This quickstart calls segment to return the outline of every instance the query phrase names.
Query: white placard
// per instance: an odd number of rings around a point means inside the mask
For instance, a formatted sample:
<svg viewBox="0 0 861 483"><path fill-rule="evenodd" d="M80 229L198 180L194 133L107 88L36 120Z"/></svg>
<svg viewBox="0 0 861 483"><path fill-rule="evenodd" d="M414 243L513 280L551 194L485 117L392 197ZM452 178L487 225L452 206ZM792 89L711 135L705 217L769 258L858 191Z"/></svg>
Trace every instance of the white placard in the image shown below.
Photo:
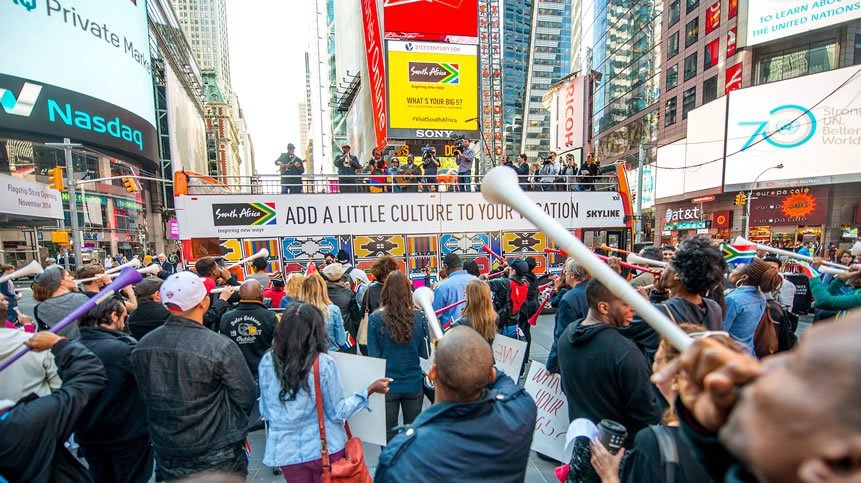
<svg viewBox="0 0 861 483"><path fill-rule="evenodd" d="M551 457L561 462L567 462L565 458L565 441L569 423L567 400L562 390L560 375L551 373L540 362L532 361L529 373L525 383L525 389L535 400L537 408L537 419L532 442L531 449Z"/></svg>
<svg viewBox="0 0 861 483"><path fill-rule="evenodd" d="M2 198L4 202L0 204L0 213L4 213L38 218L63 219L63 211L60 192L51 188L46 184L25 180L11 176L0 174L0 190L3 194Z"/></svg>
<svg viewBox="0 0 861 483"><path fill-rule="evenodd" d="M497 334L494 339L493 344L493 353L496 367L498 371L502 371L513 379L517 381L526 353L527 342L518 340Z"/></svg>
<svg viewBox="0 0 861 483"><path fill-rule="evenodd" d="M344 353L333 352L329 354L335 361L344 390L346 396L350 396L357 392L366 390L369 385L378 379L385 377L386 363L385 359L367 357ZM360 411L348 420L352 434L366 443L383 445L387 445L386 434L385 398L383 394L372 394L369 399L369 407L371 411Z"/></svg>

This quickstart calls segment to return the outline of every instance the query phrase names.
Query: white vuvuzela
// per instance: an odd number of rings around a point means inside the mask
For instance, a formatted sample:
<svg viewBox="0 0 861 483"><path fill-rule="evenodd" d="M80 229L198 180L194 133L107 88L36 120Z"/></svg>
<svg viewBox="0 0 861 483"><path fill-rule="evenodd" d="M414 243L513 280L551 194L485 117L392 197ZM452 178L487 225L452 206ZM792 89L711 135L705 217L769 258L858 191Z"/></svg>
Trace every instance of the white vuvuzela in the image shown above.
<svg viewBox="0 0 861 483"><path fill-rule="evenodd" d="M427 319L429 325L435 339L440 339L444 336L432 305L434 300L434 295L432 290L427 287L418 287L413 294L413 301L416 306L423 310Z"/></svg>
<svg viewBox="0 0 861 483"><path fill-rule="evenodd" d="M3 283L7 281L31 275L35 275L43 272L43 268L36 260L18 270L14 271L8 275L0 277L0 283Z"/></svg>
<svg viewBox="0 0 861 483"><path fill-rule="evenodd" d="M239 266L245 263L258 258L262 258L269 257L269 252L265 248L260 250L256 253L248 257L242 259L225 268L230 269Z"/></svg>

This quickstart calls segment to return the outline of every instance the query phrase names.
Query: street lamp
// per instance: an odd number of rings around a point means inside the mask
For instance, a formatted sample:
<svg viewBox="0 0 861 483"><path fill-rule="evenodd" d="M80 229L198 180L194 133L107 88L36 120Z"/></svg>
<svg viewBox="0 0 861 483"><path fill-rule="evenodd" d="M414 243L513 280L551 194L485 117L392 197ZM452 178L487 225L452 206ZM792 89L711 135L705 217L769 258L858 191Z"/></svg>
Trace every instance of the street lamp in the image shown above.
<svg viewBox="0 0 861 483"><path fill-rule="evenodd" d="M751 202L753 190L756 186L759 179L767 172L773 169L781 169L785 166L782 163L775 166L769 167L762 171L754 180L748 192L746 201L745 206L745 216L744 231L743 236L748 239L749 235Z"/></svg>

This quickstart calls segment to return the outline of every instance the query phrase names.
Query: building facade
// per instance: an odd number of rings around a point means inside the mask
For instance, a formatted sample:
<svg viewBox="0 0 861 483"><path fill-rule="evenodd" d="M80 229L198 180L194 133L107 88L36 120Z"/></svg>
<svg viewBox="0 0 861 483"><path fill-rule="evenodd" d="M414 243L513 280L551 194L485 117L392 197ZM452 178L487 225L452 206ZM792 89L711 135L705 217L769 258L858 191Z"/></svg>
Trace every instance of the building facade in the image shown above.
<svg viewBox="0 0 861 483"><path fill-rule="evenodd" d="M231 90L229 48L226 0L171 0L179 22L190 43L193 52L202 70L213 71L226 94Z"/></svg>
<svg viewBox="0 0 861 483"><path fill-rule="evenodd" d="M205 115L208 157L208 175L219 177L236 177L241 175L241 157L239 147L239 136L229 102L225 98L219 87L216 75L211 72L203 73L204 94L206 101ZM223 182L230 183L230 178L225 178Z"/></svg>
<svg viewBox="0 0 861 483"><path fill-rule="evenodd" d="M533 0L510 0L503 3L502 31L503 35L502 45L503 51L503 77L502 108L504 127L504 151L510 156L515 156L520 153L522 142L526 92L527 67L529 63L529 52L532 27Z"/></svg>

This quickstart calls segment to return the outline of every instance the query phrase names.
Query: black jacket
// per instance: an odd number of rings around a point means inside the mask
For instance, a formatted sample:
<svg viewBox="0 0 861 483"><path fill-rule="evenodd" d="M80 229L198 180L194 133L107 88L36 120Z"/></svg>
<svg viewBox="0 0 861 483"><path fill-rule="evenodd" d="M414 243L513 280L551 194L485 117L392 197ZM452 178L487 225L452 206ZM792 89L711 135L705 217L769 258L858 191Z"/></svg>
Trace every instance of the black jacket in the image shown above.
<svg viewBox="0 0 861 483"><path fill-rule="evenodd" d="M0 475L10 481L45 482L91 482L89 473L64 446L78 421L108 381L104 368L98 357L78 343L60 339L51 350L63 382L62 387L50 395L39 398L27 397L0 416Z"/></svg>
<svg viewBox="0 0 861 483"><path fill-rule="evenodd" d="M521 316L523 323L530 318L538 309L538 299L539 293L537 279L536 275L532 272L527 272L523 277L523 279L528 285L527 299L524 305L525 311L521 311Z"/></svg>
<svg viewBox="0 0 861 483"><path fill-rule="evenodd" d="M651 424L656 424L660 421L662 409L658 396L650 383L650 369L643 354L636 345L619 333L616 328L605 324L582 325L582 320L568 325L558 342L558 354L563 390L567 396L570 421L580 418L586 418L597 424L601 419L609 419L624 425L629 433L625 448L630 448L636 433Z"/></svg>
<svg viewBox="0 0 861 483"><path fill-rule="evenodd" d="M191 458L244 440L248 429L248 417L257 399L257 386L237 345L224 336L209 330L196 322L172 315L163 326L156 329L139 341L130 358L140 392L146 404L150 433L156 453L164 457Z"/></svg>
<svg viewBox="0 0 861 483"><path fill-rule="evenodd" d="M236 308L225 313L222 317L219 332L237 344L253 377L257 380L259 362L267 350L271 348L275 330L278 321L275 313L266 309L261 302L253 301L241 301Z"/></svg>
<svg viewBox="0 0 861 483"><path fill-rule="evenodd" d="M335 158L334 163L339 175L355 175L357 171L361 166L356 156L352 154L346 155L342 153Z"/></svg>
<svg viewBox="0 0 861 483"><path fill-rule="evenodd" d="M333 282L326 280L327 292L332 303L340 309L344 322L344 328L349 332L354 332L358 327L362 318L362 311L357 304L355 292L347 288L343 284Z"/></svg>
<svg viewBox="0 0 861 483"><path fill-rule="evenodd" d="M373 280L365 291L362 307L365 313L370 314L377 310L381 305L381 295L383 287L383 284Z"/></svg>
<svg viewBox="0 0 861 483"><path fill-rule="evenodd" d="M716 434L702 427L678 398L674 406L680 422L680 431L698 460L704 467L711 477L712 481L728 483L755 483L759 481L745 468L743 464L720 443Z"/></svg>
<svg viewBox="0 0 861 483"><path fill-rule="evenodd" d="M230 309L230 304L227 302L217 297L213 293L212 297L210 307L204 315L203 318L203 325L208 328L216 332L219 330L222 316Z"/></svg>
<svg viewBox="0 0 861 483"><path fill-rule="evenodd" d="M681 483L691 482L708 483L713 481L698 458L695 450L683 435L679 427L665 427L673 437L679 460L674 469L674 481L666 482L666 467L661 457L660 447L654 432L651 428L645 428L636 434L633 447L627 454L621 480L626 483L652 482Z"/></svg>
<svg viewBox="0 0 861 483"><path fill-rule="evenodd" d="M127 322L128 329L133 337L138 340L142 339L147 334L164 323L171 314L160 302L151 301L139 304L137 308L128 315Z"/></svg>
<svg viewBox="0 0 861 483"><path fill-rule="evenodd" d="M144 402L140 395L130 362L130 356L136 344L136 340L118 331L97 327L82 327L79 341L97 356L103 363L109 382L97 399L92 402L78 424L75 435L82 446L129 442L148 434Z"/></svg>
<svg viewBox="0 0 861 483"><path fill-rule="evenodd" d="M588 306L586 296L586 281L578 284L573 288L567 290L559 303L555 318L554 338L547 358L546 369L553 373L559 373L558 352L558 348L559 340L567 327L574 322L584 319L588 313Z"/></svg>
<svg viewBox="0 0 861 483"><path fill-rule="evenodd" d="M484 390L478 400L468 403L447 402L435 404L422 412L412 424L399 427L400 432L381 453L374 482L448 481L524 482L537 413L536 406L531 396L506 375L500 374L493 385Z"/></svg>

